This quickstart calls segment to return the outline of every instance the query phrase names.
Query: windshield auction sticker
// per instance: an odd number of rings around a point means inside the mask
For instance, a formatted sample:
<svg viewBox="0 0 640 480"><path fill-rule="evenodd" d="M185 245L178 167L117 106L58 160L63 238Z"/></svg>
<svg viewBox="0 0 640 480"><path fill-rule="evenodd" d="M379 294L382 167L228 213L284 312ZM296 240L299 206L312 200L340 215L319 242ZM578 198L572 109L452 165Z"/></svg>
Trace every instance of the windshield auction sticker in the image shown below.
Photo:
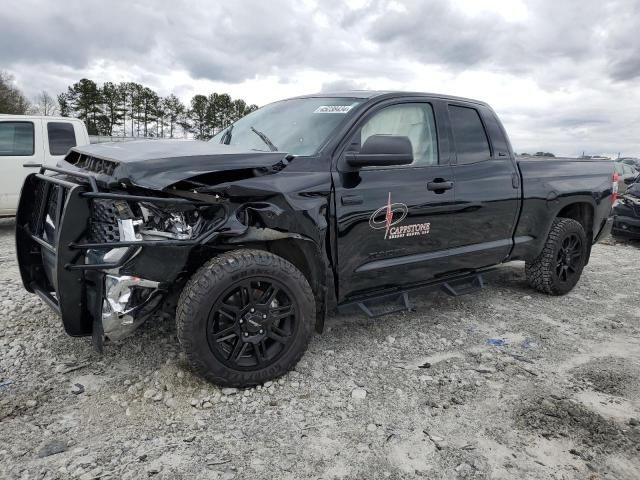
<svg viewBox="0 0 640 480"><path fill-rule="evenodd" d="M345 114L349 112L353 107L352 105L331 105L327 106L319 106L313 113L332 113Z"/></svg>
<svg viewBox="0 0 640 480"><path fill-rule="evenodd" d="M372 229L385 229L385 234L384 239L396 239L430 234L430 222L410 224L408 225L399 225L408 216L408 208L406 204L402 203L392 203L390 191L387 205L379 208L372 214L369 220L369 224Z"/></svg>

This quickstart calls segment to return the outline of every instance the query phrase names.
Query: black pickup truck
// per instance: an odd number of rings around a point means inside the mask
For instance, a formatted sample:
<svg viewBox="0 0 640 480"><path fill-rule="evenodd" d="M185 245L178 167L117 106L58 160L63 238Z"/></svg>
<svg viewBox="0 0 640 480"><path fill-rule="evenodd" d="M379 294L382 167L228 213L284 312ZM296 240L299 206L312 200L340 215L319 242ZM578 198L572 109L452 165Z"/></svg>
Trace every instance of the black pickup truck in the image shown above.
<svg viewBox="0 0 640 480"><path fill-rule="evenodd" d="M304 96L268 104L217 134L211 141L147 141L74 147L56 167L43 167L24 181L17 217L16 236L19 265L25 288L37 294L60 315L68 335L91 336L100 350L106 338L118 341L158 311L175 312L177 335L195 371L214 383L230 386L252 386L287 372L302 357L314 330L321 331L327 313L352 304L373 316L375 300L398 298L402 306L408 306L408 291L437 286L455 295L482 284L481 273L504 262L524 259L526 276L534 289L553 295L565 294L575 286L589 258L592 245L611 230L610 211L617 192L612 162L562 159L516 159L504 130L492 108L479 101L430 94L387 92L353 92Z"/></svg>

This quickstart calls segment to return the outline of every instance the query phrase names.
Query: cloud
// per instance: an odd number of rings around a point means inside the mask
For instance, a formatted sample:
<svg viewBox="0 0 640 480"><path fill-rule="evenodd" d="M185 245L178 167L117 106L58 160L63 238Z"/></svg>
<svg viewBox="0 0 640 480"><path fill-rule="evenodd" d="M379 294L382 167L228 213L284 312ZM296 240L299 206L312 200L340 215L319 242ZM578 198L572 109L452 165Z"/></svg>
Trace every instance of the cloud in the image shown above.
<svg viewBox="0 0 640 480"><path fill-rule="evenodd" d="M68 0L63 3L40 0L8 0L3 8L0 35L0 65L12 73L30 97L45 89L54 95L84 76L100 81L140 81L165 94L175 92L186 100L196 92L225 91L259 104L287 96L321 90L330 91L358 88L423 90L474 97L489 101L504 116L514 144L534 148L537 142L570 153L582 152L581 143L600 150L620 144L638 154L636 105L640 102L640 55L640 0L488 0L481 2L474 0L303 0L241 0L213 4L204 0L156 0L152 6L140 0Z"/></svg>
<svg viewBox="0 0 640 480"><path fill-rule="evenodd" d="M348 79L338 79L323 83L320 89L320 92L327 93L335 93L348 91L355 90L362 90L366 88L365 83L359 81Z"/></svg>

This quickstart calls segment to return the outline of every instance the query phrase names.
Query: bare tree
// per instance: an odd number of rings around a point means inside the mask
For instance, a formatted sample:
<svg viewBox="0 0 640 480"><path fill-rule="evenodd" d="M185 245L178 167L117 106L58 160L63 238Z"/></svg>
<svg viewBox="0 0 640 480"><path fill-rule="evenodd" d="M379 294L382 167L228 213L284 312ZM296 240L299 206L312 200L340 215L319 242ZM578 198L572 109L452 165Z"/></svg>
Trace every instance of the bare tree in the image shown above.
<svg viewBox="0 0 640 480"><path fill-rule="evenodd" d="M30 109L30 103L20 90L13 85L13 77L7 73L0 71L0 113L11 114L27 114Z"/></svg>
<svg viewBox="0 0 640 480"><path fill-rule="evenodd" d="M35 111L39 114L45 116L53 116L58 114L59 110L56 99L50 96L47 91L42 91L40 95L36 98L35 107Z"/></svg>

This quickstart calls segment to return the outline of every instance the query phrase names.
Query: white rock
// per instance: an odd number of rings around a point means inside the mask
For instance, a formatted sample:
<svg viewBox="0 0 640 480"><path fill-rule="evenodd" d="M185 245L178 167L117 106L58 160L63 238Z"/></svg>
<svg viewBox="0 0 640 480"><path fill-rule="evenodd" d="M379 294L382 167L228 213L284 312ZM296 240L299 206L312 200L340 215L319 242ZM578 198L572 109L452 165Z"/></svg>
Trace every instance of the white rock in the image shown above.
<svg viewBox="0 0 640 480"><path fill-rule="evenodd" d="M143 393L143 397L146 399L150 399L154 397L158 392L154 389L148 389Z"/></svg>
<svg viewBox="0 0 640 480"><path fill-rule="evenodd" d="M236 394L238 392L238 388L228 387L226 388L224 388L221 390L222 394L227 396Z"/></svg>
<svg viewBox="0 0 640 480"><path fill-rule="evenodd" d="M370 422L367 426L367 431L371 432L375 432L377 430L377 426L375 424L371 423Z"/></svg>
<svg viewBox="0 0 640 480"><path fill-rule="evenodd" d="M357 388L351 392L351 397L355 400L360 401L365 399L367 395L367 391L365 389Z"/></svg>
<svg viewBox="0 0 640 480"><path fill-rule="evenodd" d="M394 344L396 340L395 337L391 336L387 336L386 341L386 342L390 344Z"/></svg>

